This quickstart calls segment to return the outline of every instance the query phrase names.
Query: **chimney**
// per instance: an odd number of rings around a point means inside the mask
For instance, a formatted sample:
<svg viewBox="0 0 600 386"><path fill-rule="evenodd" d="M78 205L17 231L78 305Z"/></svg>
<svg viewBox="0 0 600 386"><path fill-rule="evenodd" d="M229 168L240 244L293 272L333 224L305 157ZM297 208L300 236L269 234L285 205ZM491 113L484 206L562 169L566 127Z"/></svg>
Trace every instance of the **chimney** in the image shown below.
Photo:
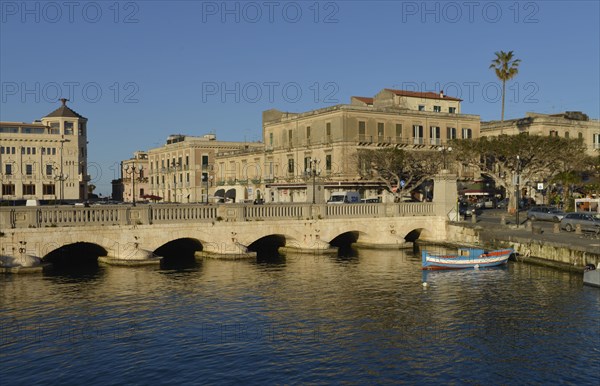
<svg viewBox="0 0 600 386"><path fill-rule="evenodd" d="M444 98L444 94L443 90L440 90L440 91L439 95L442 100Z"/></svg>

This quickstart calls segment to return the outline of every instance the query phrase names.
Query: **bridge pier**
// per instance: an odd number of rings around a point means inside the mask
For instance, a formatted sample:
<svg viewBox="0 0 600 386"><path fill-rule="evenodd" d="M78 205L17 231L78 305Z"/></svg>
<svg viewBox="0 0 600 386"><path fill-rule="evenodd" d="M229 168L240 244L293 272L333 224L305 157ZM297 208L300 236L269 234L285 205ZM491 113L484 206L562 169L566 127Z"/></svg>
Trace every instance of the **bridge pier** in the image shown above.
<svg viewBox="0 0 600 386"><path fill-rule="evenodd" d="M160 264L162 257L155 254L151 251L140 247L138 243L133 243L133 245L125 244L125 248L120 248L118 243L116 248L111 248L107 249L107 256L98 256L98 262L110 265L125 266L155 265Z"/></svg>
<svg viewBox="0 0 600 386"><path fill-rule="evenodd" d="M28 254L23 247L11 255L0 255L0 273L31 273L42 272L42 270L52 265L47 263L43 263L39 257Z"/></svg>

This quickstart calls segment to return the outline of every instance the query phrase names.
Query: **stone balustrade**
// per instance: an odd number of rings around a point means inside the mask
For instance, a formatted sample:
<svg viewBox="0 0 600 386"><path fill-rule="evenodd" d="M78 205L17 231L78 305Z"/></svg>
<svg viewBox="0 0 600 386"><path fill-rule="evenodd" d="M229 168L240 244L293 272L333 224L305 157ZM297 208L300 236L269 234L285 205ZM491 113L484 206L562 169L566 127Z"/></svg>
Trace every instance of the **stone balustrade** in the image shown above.
<svg viewBox="0 0 600 386"><path fill-rule="evenodd" d="M101 205L89 207L69 206L8 207L0 208L0 229L62 227L168 224L198 222L300 219L372 218L377 217L436 216L434 203L389 203L345 204L341 205L300 203L252 205L246 204L221 204L217 205L195 204L143 204L135 206L127 205Z"/></svg>

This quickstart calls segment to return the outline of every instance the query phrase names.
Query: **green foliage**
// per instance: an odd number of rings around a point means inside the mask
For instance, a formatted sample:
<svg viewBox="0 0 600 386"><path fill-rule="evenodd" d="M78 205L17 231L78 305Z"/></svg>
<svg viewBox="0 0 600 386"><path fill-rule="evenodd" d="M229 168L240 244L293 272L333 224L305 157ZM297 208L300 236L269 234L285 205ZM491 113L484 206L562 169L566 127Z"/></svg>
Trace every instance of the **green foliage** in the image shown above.
<svg viewBox="0 0 600 386"><path fill-rule="evenodd" d="M570 139L553 136L521 135L501 135L497 137L484 137L477 139L455 140L452 145L456 157L463 165L472 167L493 178L497 185L505 188L510 198L514 192L516 187L512 177L518 172L521 176L521 186L528 182L549 181L562 175L566 177L575 171L580 171L588 167L588 158L585 154L585 147L582 141L578 139ZM511 205L515 205L514 200Z"/></svg>
<svg viewBox="0 0 600 386"><path fill-rule="evenodd" d="M427 180L431 178L442 169L443 163L441 151L426 151L420 150L406 151L402 149L392 148L385 148L383 149L359 149L357 153L358 166L359 174L364 178L375 178L385 183L389 191L394 191L397 187L396 194L400 198L404 192L413 190ZM404 186L400 186L400 181L404 181Z"/></svg>
<svg viewBox="0 0 600 386"><path fill-rule="evenodd" d="M496 57L489 66L490 69L493 69L497 77L502 83L502 107L501 120L504 120L506 82L515 77L518 73L518 67L521 61L522 60L514 58L514 54L513 51L506 52L500 51L495 53Z"/></svg>

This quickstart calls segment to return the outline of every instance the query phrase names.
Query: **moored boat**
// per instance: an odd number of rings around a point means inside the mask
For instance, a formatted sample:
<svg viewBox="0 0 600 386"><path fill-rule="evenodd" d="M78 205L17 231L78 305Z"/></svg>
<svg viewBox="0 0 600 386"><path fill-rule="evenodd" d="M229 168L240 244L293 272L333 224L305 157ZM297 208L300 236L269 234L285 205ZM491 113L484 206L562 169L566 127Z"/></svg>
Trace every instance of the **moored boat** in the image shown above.
<svg viewBox="0 0 600 386"><path fill-rule="evenodd" d="M600 270L595 267L594 265L590 264L586 266L584 273L583 280L584 284L590 285L591 286L600 287Z"/></svg>
<svg viewBox="0 0 600 386"><path fill-rule="evenodd" d="M426 250L422 250L422 267L424 270L455 269L478 268L491 267L506 264L511 255L515 253L513 249L503 249L488 251L477 248L459 248L457 254L433 254Z"/></svg>

